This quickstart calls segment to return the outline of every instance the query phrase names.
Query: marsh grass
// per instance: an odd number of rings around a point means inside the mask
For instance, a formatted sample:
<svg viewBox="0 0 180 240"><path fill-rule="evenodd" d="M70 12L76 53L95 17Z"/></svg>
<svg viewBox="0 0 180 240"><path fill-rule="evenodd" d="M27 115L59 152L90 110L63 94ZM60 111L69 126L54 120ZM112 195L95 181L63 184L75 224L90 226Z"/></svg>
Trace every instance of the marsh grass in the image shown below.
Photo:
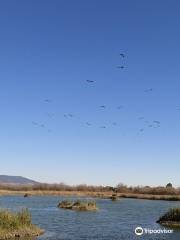
<svg viewBox="0 0 180 240"><path fill-rule="evenodd" d="M112 194L112 193L137 194L161 195L167 195L176 196L180 195L180 188L176 188L172 187L170 183L165 186L149 187L151 186L128 186L123 184L119 184L115 187L109 186L101 186L79 185L70 186L62 183L58 184L42 184L28 185L24 185L0 184L0 191L21 192L28 193L32 191L33 192L43 191L54 192L77 192L84 193L82 192L98 193L102 193L106 192Z"/></svg>
<svg viewBox="0 0 180 240"><path fill-rule="evenodd" d="M157 222L166 222L168 221L179 222L180 225L180 208L173 208L169 210L166 214L161 217L160 218Z"/></svg>
<svg viewBox="0 0 180 240"><path fill-rule="evenodd" d="M0 213L0 229L9 229L9 230L13 229L17 229L24 226L31 226L31 216L28 210L27 209L23 209L22 211L17 213L13 213L7 210L1 210Z"/></svg>
<svg viewBox="0 0 180 240"><path fill-rule="evenodd" d="M135 187L127 186L123 184L119 184L115 187L109 186L94 186L84 185L70 186L62 183L60 184L46 184L24 185L14 185L0 184L0 195L24 195L24 197L35 196L73 196L77 196L81 197L83 196L90 197L105 198L115 200L115 198L111 195L116 194L118 198L133 198L140 199L155 200L176 201L180 201L180 188L174 188L171 184L167 184L167 186L152 187L148 186L142 187L144 186L137 186Z"/></svg>
<svg viewBox="0 0 180 240"><path fill-rule="evenodd" d="M96 202L94 201L84 201L78 200L74 202L68 201L66 200L61 202L58 205L59 208L74 210L81 211L94 211L98 209L96 205Z"/></svg>
<svg viewBox="0 0 180 240"><path fill-rule="evenodd" d="M24 209L19 212L11 212L8 210L0 210L0 239L6 239L14 237L36 236L38 236L43 233L43 231L34 225L33 225L31 220L31 216L28 210L26 209Z"/></svg>

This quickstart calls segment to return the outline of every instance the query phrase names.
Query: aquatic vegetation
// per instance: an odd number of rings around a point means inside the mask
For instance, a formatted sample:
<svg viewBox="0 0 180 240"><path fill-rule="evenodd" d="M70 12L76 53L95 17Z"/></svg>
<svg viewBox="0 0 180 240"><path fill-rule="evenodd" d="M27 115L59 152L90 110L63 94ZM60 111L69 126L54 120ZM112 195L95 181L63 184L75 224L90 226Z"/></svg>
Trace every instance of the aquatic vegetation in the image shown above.
<svg viewBox="0 0 180 240"><path fill-rule="evenodd" d="M180 208L173 208L171 209L166 213L162 216L161 216L157 222L158 223L165 226L174 227L180 227Z"/></svg>
<svg viewBox="0 0 180 240"><path fill-rule="evenodd" d="M109 198L113 201L119 200L118 199L118 198L117 194L111 194L113 195Z"/></svg>
<svg viewBox="0 0 180 240"><path fill-rule="evenodd" d="M30 194L26 193L24 195L25 198L32 196Z"/></svg>
<svg viewBox="0 0 180 240"><path fill-rule="evenodd" d="M9 210L0 210L0 239L5 240L3 239L8 239L16 237L29 237L38 236L42 234L43 232L43 230L32 224L31 220L31 216L28 210L27 209L23 209L22 211L16 213L8 211Z"/></svg>
<svg viewBox="0 0 180 240"><path fill-rule="evenodd" d="M59 208L74 210L81 211L93 211L97 210L96 202L92 201L82 201L78 200L74 202L68 201L67 200L60 202L58 205Z"/></svg>
<svg viewBox="0 0 180 240"><path fill-rule="evenodd" d="M124 198L142 199L147 200L156 200L171 201L180 201L180 197L178 194L177 196L173 195L161 195L145 194L131 194L128 193L124 194L119 194L119 197Z"/></svg>

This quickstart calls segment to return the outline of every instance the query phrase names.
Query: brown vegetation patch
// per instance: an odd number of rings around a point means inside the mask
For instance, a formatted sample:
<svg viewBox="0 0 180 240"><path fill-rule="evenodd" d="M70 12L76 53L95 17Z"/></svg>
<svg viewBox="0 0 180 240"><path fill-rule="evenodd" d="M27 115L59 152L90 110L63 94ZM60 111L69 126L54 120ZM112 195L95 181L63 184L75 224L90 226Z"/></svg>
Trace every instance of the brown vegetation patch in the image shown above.
<svg viewBox="0 0 180 240"><path fill-rule="evenodd" d="M59 209L60 208L73 210L80 211L96 211L97 209L96 203L93 201L82 201L78 200L74 202L69 201L65 200L67 201L63 201L58 204Z"/></svg>

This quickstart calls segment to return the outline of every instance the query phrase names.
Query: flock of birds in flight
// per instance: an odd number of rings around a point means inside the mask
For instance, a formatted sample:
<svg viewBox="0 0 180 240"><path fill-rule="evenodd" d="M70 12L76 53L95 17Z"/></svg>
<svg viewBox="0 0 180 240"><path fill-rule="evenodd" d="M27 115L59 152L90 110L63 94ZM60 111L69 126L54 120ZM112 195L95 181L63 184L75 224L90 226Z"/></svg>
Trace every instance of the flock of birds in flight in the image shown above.
<svg viewBox="0 0 180 240"><path fill-rule="evenodd" d="M138 133L142 133L144 132L146 127L151 128L158 128L161 126L161 122L157 120L149 121L144 118L146 117L139 117L138 120L144 123L144 127L143 127L138 130ZM44 128L46 128L48 132L52 132L52 130L48 128L47 127L44 123L40 123L35 121L32 121L32 124L37 127ZM66 119L75 117L74 114L70 113L63 114L63 116ZM97 83L93 80L90 80L88 79L86 80L85 80L87 84L94 84ZM53 103L52 102L52 100L47 98L48 99L44 99L44 103L49 104ZM144 90L145 93L149 93L153 91L152 87ZM116 65L117 70L118 69L122 69L122 70L126 67L123 65ZM125 59L126 57L127 56L123 53L121 53L118 55L122 58L120 59ZM99 109L106 110L107 106L105 105L101 105L100 104ZM90 126L94 125L92 123L87 121L87 122L84 123L85 125L90 127ZM55 114L47 113L47 115L49 118L53 118ZM107 127L106 125L102 125L98 127L102 129L106 129ZM118 111L119 110L120 110L124 107L121 105L116 107ZM116 122L112 122L113 127L114 126L116 126L119 124ZM180 107L178 109L180 112Z"/></svg>

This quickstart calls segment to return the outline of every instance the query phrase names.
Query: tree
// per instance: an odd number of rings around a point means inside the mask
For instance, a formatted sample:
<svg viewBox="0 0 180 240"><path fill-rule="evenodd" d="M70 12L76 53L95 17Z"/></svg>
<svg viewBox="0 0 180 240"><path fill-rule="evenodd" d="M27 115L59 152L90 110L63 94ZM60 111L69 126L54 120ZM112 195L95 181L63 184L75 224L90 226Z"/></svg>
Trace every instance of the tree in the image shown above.
<svg viewBox="0 0 180 240"><path fill-rule="evenodd" d="M166 186L166 188L172 188L174 186L170 183L169 182Z"/></svg>

